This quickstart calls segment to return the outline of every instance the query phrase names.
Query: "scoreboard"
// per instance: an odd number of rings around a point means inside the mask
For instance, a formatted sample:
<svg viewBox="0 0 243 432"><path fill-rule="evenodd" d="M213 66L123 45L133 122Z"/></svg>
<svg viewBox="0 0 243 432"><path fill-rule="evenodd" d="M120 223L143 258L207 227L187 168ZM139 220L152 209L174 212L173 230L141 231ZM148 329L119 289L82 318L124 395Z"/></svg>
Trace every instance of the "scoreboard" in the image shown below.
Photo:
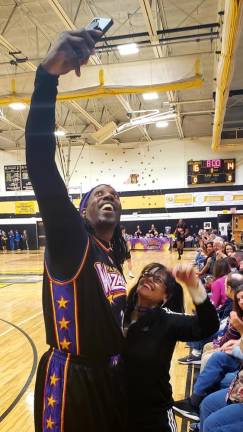
<svg viewBox="0 0 243 432"><path fill-rule="evenodd" d="M187 173L188 185L194 185L209 184L222 183L231 184L235 182L235 159L215 159L211 160L187 161Z"/></svg>

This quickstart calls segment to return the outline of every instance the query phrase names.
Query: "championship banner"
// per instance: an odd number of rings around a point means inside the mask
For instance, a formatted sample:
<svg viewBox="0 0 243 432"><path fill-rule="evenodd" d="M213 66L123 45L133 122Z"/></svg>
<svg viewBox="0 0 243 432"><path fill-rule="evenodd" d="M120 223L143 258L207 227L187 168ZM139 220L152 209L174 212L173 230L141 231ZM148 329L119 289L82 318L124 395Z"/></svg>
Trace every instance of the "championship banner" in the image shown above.
<svg viewBox="0 0 243 432"><path fill-rule="evenodd" d="M33 190L31 182L29 178L28 172L27 170L27 166L25 165L21 165L21 176L22 190Z"/></svg>
<svg viewBox="0 0 243 432"><path fill-rule="evenodd" d="M33 190L32 185L29 178L26 165L6 165L8 166L4 166L5 180L5 189L6 191L10 191Z"/></svg>
<svg viewBox="0 0 243 432"><path fill-rule="evenodd" d="M6 165L8 166L4 166L5 182L5 187L6 191L20 191L21 189L21 166L19 165Z"/></svg>

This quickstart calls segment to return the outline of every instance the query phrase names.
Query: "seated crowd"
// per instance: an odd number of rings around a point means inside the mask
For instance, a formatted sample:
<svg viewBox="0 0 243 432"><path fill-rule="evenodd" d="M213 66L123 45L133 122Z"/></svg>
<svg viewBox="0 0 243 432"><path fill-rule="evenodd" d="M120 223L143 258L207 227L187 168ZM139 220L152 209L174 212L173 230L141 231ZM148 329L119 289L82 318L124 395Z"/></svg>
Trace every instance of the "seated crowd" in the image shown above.
<svg viewBox="0 0 243 432"><path fill-rule="evenodd" d="M188 365L193 364L200 368L190 397L179 401L174 401L174 412L196 423L191 423L190 430L205 432L213 431L218 432L228 431L235 432L243 431L243 264L241 252L237 251L234 244L226 242L222 238L215 236L200 237L200 247L195 258L194 264L198 270L198 276L205 286L211 300L217 310L220 321L220 328L214 335L200 341L186 344L191 348L190 354L178 360L179 364Z"/></svg>

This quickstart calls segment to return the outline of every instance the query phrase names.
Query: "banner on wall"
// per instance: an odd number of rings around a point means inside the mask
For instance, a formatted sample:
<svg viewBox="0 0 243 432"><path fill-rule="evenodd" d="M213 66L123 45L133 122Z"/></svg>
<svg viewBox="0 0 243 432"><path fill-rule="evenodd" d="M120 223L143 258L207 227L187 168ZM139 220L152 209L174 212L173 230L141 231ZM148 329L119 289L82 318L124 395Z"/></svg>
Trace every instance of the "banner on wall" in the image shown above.
<svg viewBox="0 0 243 432"><path fill-rule="evenodd" d="M16 201L15 204L15 213L16 215L25 214L35 214L36 212L35 205L35 201Z"/></svg>
<svg viewBox="0 0 243 432"><path fill-rule="evenodd" d="M165 194L165 207L169 208L184 207L204 207L223 206L230 206L243 205L243 191L218 191L214 192L196 192L177 194Z"/></svg>
<svg viewBox="0 0 243 432"><path fill-rule="evenodd" d="M29 178L26 165L6 165L8 166L4 166L5 180L5 190L8 191L19 191L24 190L24 191L33 189Z"/></svg>
<svg viewBox="0 0 243 432"><path fill-rule="evenodd" d="M25 165L21 165L21 176L22 190L33 190L31 182L29 178L28 172L27 170L27 166Z"/></svg>
<svg viewBox="0 0 243 432"><path fill-rule="evenodd" d="M5 187L6 191L20 191L21 189L21 172L20 165L6 165L8 166L4 166L5 182Z"/></svg>

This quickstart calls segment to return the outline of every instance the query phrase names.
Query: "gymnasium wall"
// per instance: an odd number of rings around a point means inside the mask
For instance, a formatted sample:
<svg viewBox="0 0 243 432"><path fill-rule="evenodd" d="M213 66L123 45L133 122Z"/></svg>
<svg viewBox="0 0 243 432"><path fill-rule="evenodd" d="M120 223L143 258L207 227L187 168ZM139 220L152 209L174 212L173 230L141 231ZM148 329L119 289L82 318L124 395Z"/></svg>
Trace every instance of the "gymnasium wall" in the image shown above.
<svg viewBox="0 0 243 432"><path fill-rule="evenodd" d="M243 211L243 170L240 153L212 153L210 149L210 138L203 138L195 140L172 140L141 144L135 149L129 150L117 148L109 148L108 144L100 148L89 146L80 154L81 147L72 147L70 172L73 173L70 184L70 191L75 205L79 207L80 185L83 193L96 184L105 183L111 184L120 191L123 210L122 223L126 222L133 225L137 223L148 224L152 221L161 221L161 232L166 225L173 225L178 218L196 219L195 228L203 226L203 221L217 221L218 214L230 214L230 207L235 208L239 211ZM12 192L5 192L4 165L16 165L25 164L24 150L19 151L0 151L0 225L9 219L10 223L17 219L24 218L26 222L33 217L32 223L36 223L40 216L38 206L32 191ZM236 183L232 186L217 185L212 187L187 188L187 160L210 159L212 158L236 158L237 163L236 174ZM131 183L130 174L138 174L138 183Z"/></svg>
<svg viewBox="0 0 243 432"><path fill-rule="evenodd" d="M161 189L187 188L187 161L191 159L197 160L202 159L230 158L234 157L239 160L243 156L239 153L213 153L210 148L211 144L211 137L194 140L172 140L156 141L151 144L143 144L134 149L129 150L121 149L97 149L90 147L85 149L71 179L70 186L76 185L81 182L84 190L88 189L95 183L105 182L111 183L117 190L122 191ZM243 164L237 168L236 177L236 184L243 184ZM138 174L138 184L133 184L129 183L129 174ZM73 155L78 156L78 150L74 150Z"/></svg>
<svg viewBox="0 0 243 432"><path fill-rule="evenodd" d="M206 137L198 139L171 140L155 141L152 143L145 143L138 145L135 149L111 148L108 144L100 148L92 146L86 146L80 156L81 146L72 148L70 173L74 172L70 181L70 187L79 188L81 183L83 192L98 183L108 183L113 185L118 191L140 191L158 189L164 190L169 189L187 188L187 160L194 159L236 158L237 163L236 174L236 185L243 185L243 164L241 164L242 156L240 152L213 153L210 148L211 144L211 137ZM0 196L15 195L14 191L6 193L5 189L4 174L4 165L18 164L25 163L24 151L0 151ZM130 178L130 174L138 174L138 184L131 183ZM31 192L22 192L17 195L31 195ZM75 168L75 164L79 155L80 158ZM126 147L129 148L129 142Z"/></svg>

